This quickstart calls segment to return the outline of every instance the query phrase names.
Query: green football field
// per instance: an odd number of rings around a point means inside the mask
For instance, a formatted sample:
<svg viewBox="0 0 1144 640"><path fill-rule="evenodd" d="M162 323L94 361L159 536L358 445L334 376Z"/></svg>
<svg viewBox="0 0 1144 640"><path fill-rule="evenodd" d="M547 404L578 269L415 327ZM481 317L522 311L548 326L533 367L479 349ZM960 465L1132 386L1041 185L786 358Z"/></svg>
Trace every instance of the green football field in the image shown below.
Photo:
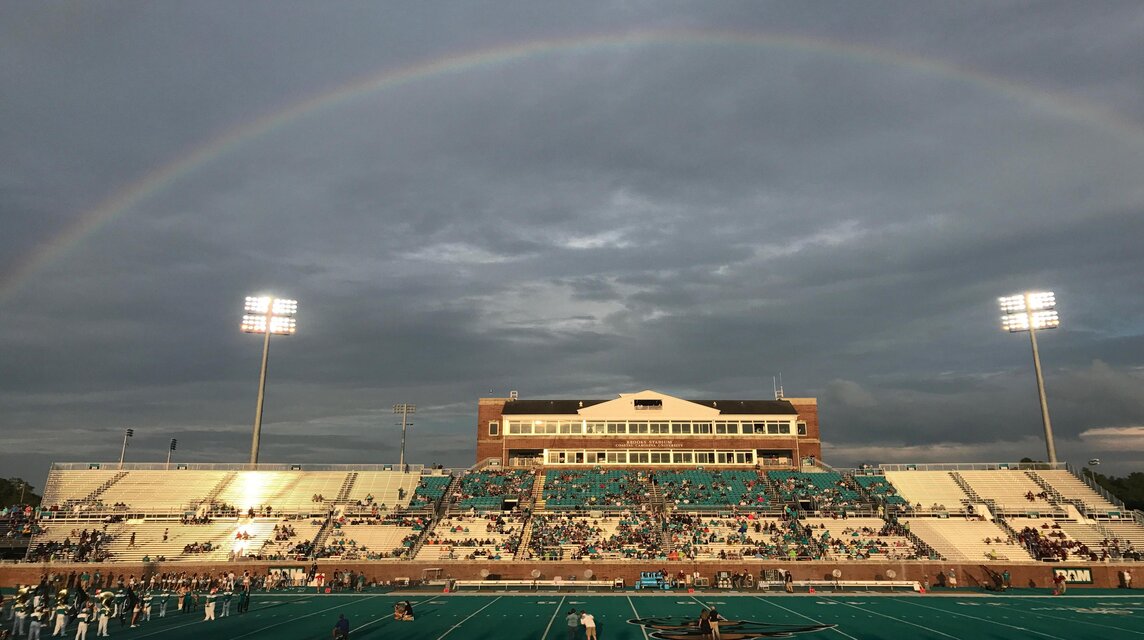
<svg viewBox="0 0 1144 640"><path fill-rule="evenodd" d="M183 640L220 637L229 640L304 640L328 638L339 613L351 621L351 638L441 640L519 639L562 640L569 637L565 617L572 608L594 614L600 640L701 638L692 626L703 605L715 605L729 622L722 623L724 640L805 636L824 639L930 639L1033 638L1067 640L1144 637L1144 596L1109 591L1102 594L1074 593L1057 597L1029 590L1028 595L967 593L955 595L922 595L904 592L873 595L841 593L744 595L715 593L607 594L464 593L256 594L250 612L204 623L202 609L186 614L173 611L136 629L121 628L116 620L110 624L112 638ZM411 622L393 620L393 604L400 599L413 602L417 619ZM576 638L585 638L582 628Z"/></svg>

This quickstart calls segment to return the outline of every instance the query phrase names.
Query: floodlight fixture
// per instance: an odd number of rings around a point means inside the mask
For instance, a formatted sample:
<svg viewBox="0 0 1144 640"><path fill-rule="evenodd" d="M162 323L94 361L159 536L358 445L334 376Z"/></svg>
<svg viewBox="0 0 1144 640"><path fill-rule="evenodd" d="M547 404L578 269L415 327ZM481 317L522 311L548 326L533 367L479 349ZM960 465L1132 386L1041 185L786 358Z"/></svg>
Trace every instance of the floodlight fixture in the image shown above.
<svg viewBox="0 0 1144 640"><path fill-rule="evenodd" d="M122 469L124 462L125 457L125 453L128 443L129 438L134 437L134 429L130 428L126 428L124 431L124 436L123 443L121 451L121 456L119 462L119 468Z"/></svg>
<svg viewBox="0 0 1144 640"><path fill-rule="evenodd" d="M1030 336L1037 386L1049 463L1057 463L1055 446L1047 403L1036 335L1036 331L1058 328L1060 323L1058 314L1055 309L1056 301L1054 292L1026 292L1026 293L998 298L1002 313L1002 328L1011 333L1027 331Z"/></svg>
<svg viewBox="0 0 1144 640"><path fill-rule="evenodd" d="M177 439L173 438L170 441L169 448L167 456L166 467L169 470L172 454L176 450L177 446Z"/></svg>
<svg viewBox="0 0 1144 640"><path fill-rule="evenodd" d="M297 300L268 296L249 296L245 298L244 313L240 327L244 333L264 334L264 344L260 374L257 405L253 431L250 460L250 464L256 464L258 459L259 444L265 393L265 387L270 339L270 335L293 335L296 331L296 321L294 317L298 308Z"/></svg>
<svg viewBox="0 0 1144 640"><path fill-rule="evenodd" d="M402 420L401 424L402 428L402 433L400 455L399 464L402 470L405 470L404 458L407 426L411 424L408 420L408 416L415 413L417 405L408 403L399 403L393 405L393 410L394 414L402 414Z"/></svg>

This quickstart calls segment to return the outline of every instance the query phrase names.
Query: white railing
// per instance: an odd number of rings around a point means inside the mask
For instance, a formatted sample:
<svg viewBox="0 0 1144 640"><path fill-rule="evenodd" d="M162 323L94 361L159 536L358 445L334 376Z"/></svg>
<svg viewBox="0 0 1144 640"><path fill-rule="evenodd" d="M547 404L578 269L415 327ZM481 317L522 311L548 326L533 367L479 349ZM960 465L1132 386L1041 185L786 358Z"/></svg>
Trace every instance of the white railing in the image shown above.
<svg viewBox="0 0 1144 640"><path fill-rule="evenodd" d="M88 470L123 471L180 470L203 471L378 471L402 471L402 466L398 464L300 464L263 463L253 464L229 463L173 463L169 466L165 463L125 463L121 465L117 462L73 462L69 463L52 463L51 471L79 471ZM428 469L422 464L408 464L409 473L422 473ZM443 475L449 474L451 469L431 470Z"/></svg>
<svg viewBox="0 0 1144 640"><path fill-rule="evenodd" d="M929 463L907 464L881 464L877 467L884 471L907 471L911 470L926 471L1011 470L1018 471L1033 470L1067 470L1067 463L1045 463L993 462L991 463Z"/></svg>

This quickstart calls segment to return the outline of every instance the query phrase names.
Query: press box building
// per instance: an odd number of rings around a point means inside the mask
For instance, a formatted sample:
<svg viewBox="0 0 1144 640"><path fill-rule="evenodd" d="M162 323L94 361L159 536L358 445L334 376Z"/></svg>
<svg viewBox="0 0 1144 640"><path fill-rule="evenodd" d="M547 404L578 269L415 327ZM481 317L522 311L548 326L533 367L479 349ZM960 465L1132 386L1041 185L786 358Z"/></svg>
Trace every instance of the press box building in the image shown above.
<svg viewBox="0 0 1144 640"><path fill-rule="evenodd" d="M688 400L646 389L638 393L620 394L616 399L534 400L516 398L479 398L478 415L477 461L496 460L503 466L646 466L676 466L796 468L796 460L822 457L816 398L790 398L771 400Z"/></svg>

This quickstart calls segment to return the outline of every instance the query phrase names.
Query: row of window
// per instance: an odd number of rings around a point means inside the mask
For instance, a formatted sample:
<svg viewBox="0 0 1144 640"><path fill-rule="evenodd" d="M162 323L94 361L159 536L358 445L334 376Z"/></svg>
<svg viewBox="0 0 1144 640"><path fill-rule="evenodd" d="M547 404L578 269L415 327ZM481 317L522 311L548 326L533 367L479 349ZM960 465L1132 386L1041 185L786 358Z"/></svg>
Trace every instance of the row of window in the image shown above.
<svg viewBox="0 0 1144 640"><path fill-rule="evenodd" d="M676 450L618 451L548 450L545 458L548 464L755 464L755 451L680 451Z"/></svg>
<svg viewBox="0 0 1144 640"><path fill-rule="evenodd" d="M656 422L634 421L555 421L537 420L527 421L511 420L506 422L508 435L578 435L582 434L601 435L737 435L745 434L786 435L792 434L792 422L775 420L757 421L666 421ZM495 436L499 434L499 422L489 422L489 434ZM806 435L806 423L797 422L797 435Z"/></svg>

